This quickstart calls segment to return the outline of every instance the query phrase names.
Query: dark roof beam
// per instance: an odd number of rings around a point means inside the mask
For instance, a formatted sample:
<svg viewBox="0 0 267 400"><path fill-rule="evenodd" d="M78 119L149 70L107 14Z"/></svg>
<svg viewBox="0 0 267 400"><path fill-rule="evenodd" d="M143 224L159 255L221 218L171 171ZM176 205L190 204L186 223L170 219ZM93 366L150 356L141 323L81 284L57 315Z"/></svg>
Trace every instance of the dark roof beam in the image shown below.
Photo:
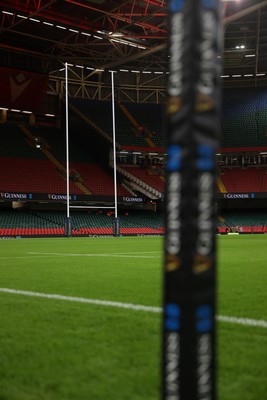
<svg viewBox="0 0 267 400"><path fill-rule="evenodd" d="M252 6L246 8L230 16L224 18L224 25L228 25L228 24L240 19L262 8L267 6L267 0L265 0L261 2Z"/></svg>
<svg viewBox="0 0 267 400"><path fill-rule="evenodd" d="M109 12L103 9L100 9L96 7L94 7L88 4L80 3L79 1L73 0L65 0L66 2L77 5L78 6L83 7L90 10L95 11L101 14L101 13L107 15L111 18L112 18L131 24L148 29L152 29L156 31L156 30L163 33L166 33L166 30L164 30L154 25L143 23L145 22L135 21L131 20L131 18L121 16L115 13Z"/></svg>
<svg viewBox="0 0 267 400"><path fill-rule="evenodd" d="M27 19L20 19L15 22L15 20L12 24L12 25L7 28L2 28L0 29L0 33L14 28L16 26L23 23L24 22L29 18L36 16L37 16L40 11L42 11L48 7L49 7L57 1L59 0L52 0L48 2L45 5L38 9L34 12L33 12L29 15L28 15ZM16 3L16 11L18 10L18 6ZM1 6L1 1L0 4Z"/></svg>

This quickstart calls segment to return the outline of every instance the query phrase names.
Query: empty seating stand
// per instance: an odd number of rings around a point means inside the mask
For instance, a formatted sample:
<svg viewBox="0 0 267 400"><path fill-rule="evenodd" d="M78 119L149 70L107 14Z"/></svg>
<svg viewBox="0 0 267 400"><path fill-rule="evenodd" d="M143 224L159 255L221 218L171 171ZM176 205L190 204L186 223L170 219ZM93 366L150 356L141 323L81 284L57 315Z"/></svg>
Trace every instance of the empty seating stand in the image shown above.
<svg viewBox="0 0 267 400"><path fill-rule="evenodd" d="M40 211L18 210L0 210L0 236L39 236L64 235L64 224L66 213L62 211ZM99 211L100 212L82 211L76 211L71 213L72 221L72 233L74 236L91 235L112 235L113 231L112 226L113 215L109 212ZM163 221L161 216L152 212L135 211L129 214L120 216L121 224L121 235L138 234L163 234Z"/></svg>
<svg viewBox="0 0 267 400"><path fill-rule="evenodd" d="M227 147L244 147L267 146L266 126L267 110L267 95L264 88L236 88L234 89L225 89L223 95L223 104L221 116L221 147ZM166 144L167 130L164 105L160 104L140 104L139 103L123 103L123 105L140 125L144 127L152 134L150 138L155 147L165 148ZM73 99L73 104L93 121L98 126L111 136L112 134L112 122L111 101L102 101ZM144 147L149 146L142 136L138 137L133 134L135 128L127 119L117 104L116 107L116 122L117 142L121 145Z"/></svg>
<svg viewBox="0 0 267 400"><path fill-rule="evenodd" d="M114 196L114 176L110 175L98 165L94 163L82 163L74 162L70 165L80 173L86 185L94 195L99 195ZM117 181L117 196L127 196L132 195Z"/></svg>
<svg viewBox="0 0 267 400"><path fill-rule="evenodd" d="M45 211L0 209L0 236L64 236L64 223L66 215L65 211ZM134 210L120 214L121 235L158 235L164 233L164 226L163 217L160 213L156 213L142 210ZM73 236L103 235L112 235L112 226L113 214L107 211L74 211L71 213L72 221L72 232ZM231 212L226 212L217 222L218 231L222 233L226 233L226 228L238 228L239 233L267 233L267 213L263 210L256 212L243 212L239 211Z"/></svg>
<svg viewBox="0 0 267 400"><path fill-rule="evenodd" d="M267 192L267 170L262 168L249 168L244 170L239 168L235 169L223 169L220 176L222 181L226 188L228 192L237 193Z"/></svg>
<svg viewBox="0 0 267 400"><path fill-rule="evenodd" d="M165 113L164 105L160 104L144 103L146 104L130 103L125 103L124 105L140 124L141 125L148 129L151 134L150 138L155 145L155 146L159 148L166 147L167 129L166 122L164 117Z"/></svg>
<svg viewBox="0 0 267 400"><path fill-rule="evenodd" d="M223 93L223 103L221 120L222 130L222 147L242 147L265 146L267 145L266 127L267 109L267 94L265 88L238 88L233 89L225 89Z"/></svg>
<svg viewBox="0 0 267 400"><path fill-rule="evenodd" d="M137 166L121 166L122 169L124 169L133 175L137 178L144 182L151 187L157 190L158 192L163 193L165 189L165 182L163 177L159 175L156 175L152 174L149 168L144 168Z"/></svg>
<svg viewBox="0 0 267 400"><path fill-rule="evenodd" d="M226 233L228 229L232 230L236 230L240 233L267 233L267 214L265 210L260 210L257 212L235 210L231 212L229 211L223 213L223 217L224 221L222 222L218 222L217 226L220 233Z"/></svg>
<svg viewBox="0 0 267 400"><path fill-rule="evenodd" d="M0 157L28 158L32 159L41 160L47 159L46 158L41 151L32 146L27 138L16 124L12 123L5 123L0 125Z"/></svg>
<svg viewBox="0 0 267 400"><path fill-rule="evenodd" d="M1 172L0 187L0 191L24 193L26 192L31 193L66 193L66 183L64 179L56 169L54 165L49 160L38 160L22 158L8 157L0 157L0 168ZM73 182L70 182L70 193L77 194L82 194L83 192L79 190Z"/></svg>

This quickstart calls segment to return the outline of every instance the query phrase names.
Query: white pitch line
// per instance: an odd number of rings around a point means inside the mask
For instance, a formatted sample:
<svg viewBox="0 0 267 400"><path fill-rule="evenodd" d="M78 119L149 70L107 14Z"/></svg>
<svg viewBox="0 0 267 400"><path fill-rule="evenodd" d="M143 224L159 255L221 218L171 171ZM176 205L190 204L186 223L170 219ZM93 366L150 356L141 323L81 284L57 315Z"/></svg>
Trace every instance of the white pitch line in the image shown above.
<svg viewBox="0 0 267 400"><path fill-rule="evenodd" d="M127 252L111 253L104 253L107 254L115 254L113 255L122 254L130 255L133 254L151 254L158 253L158 251L148 251L138 252L134 251L136 252ZM55 253L39 252L28 252L28 254L66 254L64 253ZM72 254L92 254L90 253L69 253ZM103 254L101 253L96 253L101 255Z"/></svg>
<svg viewBox="0 0 267 400"><path fill-rule="evenodd" d="M49 253L41 252L43 253L37 252L29 252L28 251L27 256L10 256L0 257L0 260L17 259L28 259L45 258L49 258L57 256L58 257L94 257L92 256L99 257L108 257L131 258L137 258L154 259L158 259L162 257L160 256L146 256L140 255L138 254L158 253L156 252L143 252L121 253L108 253L104 254L76 253Z"/></svg>
<svg viewBox="0 0 267 400"><path fill-rule="evenodd" d="M44 253L34 252L30 252L27 254L34 255L54 256L69 257L109 257L130 258L152 258L152 259L157 258L161 258L160 256L144 255L140 255L142 254L151 253L149 252L144 252L138 253L140 252L126 253L98 253L94 254L90 253Z"/></svg>
<svg viewBox="0 0 267 400"><path fill-rule="evenodd" d="M0 257L0 260L18 259L29 259L46 258L50 258L55 256L50 255L44 256L46 255L41 255L31 256L27 255L29 256L14 256Z"/></svg>
<svg viewBox="0 0 267 400"><path fill-rule="evenodd" d="M220 321L226 322L239 324L247 326L255 326L265 328L267 328L267 321L263 320L257 320L246 318L242 318L226 316L217 316L217 320Z"/></svg>
<svg viewBox="0 0 267 400"><path fill-rule="evenodd" d="M118 302L87 298L67 296L56 294L50 294L28 291L11 289L7 288L0 288L0 292L5 293L34 297L53 299L66 301L84 303L112 307L128 309L156 313L162 313L162 308L158 307L149 306L134 304ZM267 328L267 321L263 320L258 320L246 318L233 317L229 316L218 316L215 318L219 321L226 322L230 323L263 328Z"/></svg>
<svg viewBox="0 0 267 400"><path fill-rule="evenodd" d="M55 294L49 294L29 291L17 290L5 288L0 288L0 292L14 294L27 296L44 298L61 300L73 302L85 303L98 305L129 309L136 310L141 311L139 310L146 311L156 313L162 312L160 308L156 307L125 303L109 301L94 299L77 297L67 296Z"/></svg>

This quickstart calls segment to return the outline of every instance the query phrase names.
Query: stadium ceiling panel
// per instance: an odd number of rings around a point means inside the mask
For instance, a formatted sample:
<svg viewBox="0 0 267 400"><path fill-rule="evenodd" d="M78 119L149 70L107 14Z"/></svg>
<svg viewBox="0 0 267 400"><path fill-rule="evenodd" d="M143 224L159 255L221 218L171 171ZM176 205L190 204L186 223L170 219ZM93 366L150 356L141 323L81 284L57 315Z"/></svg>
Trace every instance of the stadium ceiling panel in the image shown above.
<svg viewBox="0 0 267 400"><path fill-rule="evenodd" d="M65 62L73 64L92 68L91 75L100 70L125 68L136 71L152 71L167 72L168 65L167 58L167 0L161 0L24 0L0 1L0 65L5 66L36 70L40 72L50 72L61 68ZM254 80L263 78L267 72L267 0L258 1L254 0L223 1L224 37L224 44L221 56L223 68L223 76L231 78L232 82L237 78Z"/></svg>

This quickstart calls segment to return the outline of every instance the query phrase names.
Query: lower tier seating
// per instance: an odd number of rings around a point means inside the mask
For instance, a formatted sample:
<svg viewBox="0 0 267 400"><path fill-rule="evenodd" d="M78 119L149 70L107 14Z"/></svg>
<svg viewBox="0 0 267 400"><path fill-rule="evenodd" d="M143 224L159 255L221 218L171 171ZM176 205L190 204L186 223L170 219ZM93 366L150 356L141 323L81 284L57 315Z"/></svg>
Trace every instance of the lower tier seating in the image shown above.
<svg viewBox="0 0 267 400"><path fill-rule="evenodd" d="M0 236L21 236L44 235L64 235L64 226L66 213L62 211L40 211L18 210L0 210ZM71 214L72 221L73 235L113 234L112 225L113 216L110 211L104 212L101 211L97 212L86 211L82 212L76 211ZM128 213L120 216L121 234L158 234L163 232L163 221L161 215L151 212L135 212L131 215Z"/></svg>
<svg viewBox="0 0 267 400"><path fill-rule="evenodd" d="M235 232L244 233L250 233L267 232L267 211L252 212L240 211L238 210L234 212L228 212L219 217L217 227L218 225L218 232L223 233L231 231Z"/></svg>
<svg viewBox="0 0 267 400"><path fill-rule="evenodd" d="M46 236L53 235L64 235L64 226L66 214L64 211L40 211L26 210L0 209L0 236L33 236L42 235ZM220 233L226 233L232 231L236 231L240 233L267 233L267 211L251 212L244 211L228 212L219 216L217 223L217 231ZM151 235L164 234L164 226L163 217L160 213L156 213L142 210L136 210L119 215L121 231L121 235L140 234L150 234ZM112 235L112 226L113 216L111 211L89 211L76 211L71 213L72 223L72 232L73 236L84 235Z"/></svg>

